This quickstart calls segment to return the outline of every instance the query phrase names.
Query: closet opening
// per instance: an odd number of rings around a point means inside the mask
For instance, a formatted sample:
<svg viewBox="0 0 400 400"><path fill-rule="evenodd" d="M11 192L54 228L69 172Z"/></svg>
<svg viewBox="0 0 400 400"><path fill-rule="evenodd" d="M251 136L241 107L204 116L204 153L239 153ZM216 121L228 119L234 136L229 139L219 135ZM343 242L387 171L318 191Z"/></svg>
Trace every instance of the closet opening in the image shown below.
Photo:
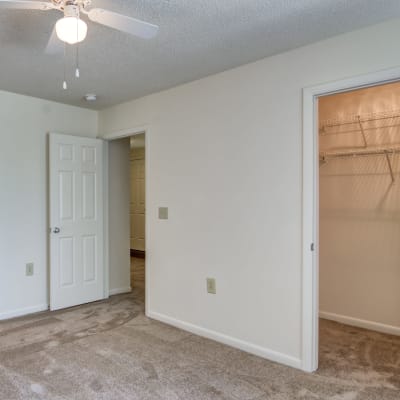
<svg viewBox="0 0 400 400"><path fill-rule="evenodd" d="M334 373L338 378L353 375L355 382L359 381L359 372L369 372L369 379L389 381L399 374L400 351L400 81L318 97L319 201L319 306L319 372L335 369Z"/></svg>

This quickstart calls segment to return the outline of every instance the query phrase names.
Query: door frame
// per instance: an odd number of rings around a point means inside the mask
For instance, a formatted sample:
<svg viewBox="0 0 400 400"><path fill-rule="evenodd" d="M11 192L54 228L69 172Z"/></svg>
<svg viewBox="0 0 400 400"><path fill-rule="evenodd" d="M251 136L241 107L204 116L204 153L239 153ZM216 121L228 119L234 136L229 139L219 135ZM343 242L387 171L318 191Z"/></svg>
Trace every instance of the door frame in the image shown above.
<svg viewBox="0 0 400 400"><path fill-rule="evenodd" d="M318 125L318 97L368 87L399 81L400 77L400 67L385 70L305 88L303 90L303 144L302 156L303 160L302 209L302 300L302 369L308 372L314 372L318 367L318 349L319 333L318 329L319 311L319 200Z"/></svg>
<svg viewBox="0 0 400 400"><path fill-rule="evenodd" d="M145 134L145 207L145 249L146 257L147 259L150 253L149 247L150 239L149 219L148 215L149 205L149 192L148 178L150 157L149 144L150 128L146 125L112 132L104 134L101 138L105 141L104 150L104 205L104 261L106 282L104 286L105 290L105 298L109 297L110 260L109 247L109 168L108 145L110 141L134 136L140 134ZM145 314L147 315L149 308L149 290L148 279L145 279ZM148 264L146 260L145 265L145 277L148 276L147 272Z"/></svg>

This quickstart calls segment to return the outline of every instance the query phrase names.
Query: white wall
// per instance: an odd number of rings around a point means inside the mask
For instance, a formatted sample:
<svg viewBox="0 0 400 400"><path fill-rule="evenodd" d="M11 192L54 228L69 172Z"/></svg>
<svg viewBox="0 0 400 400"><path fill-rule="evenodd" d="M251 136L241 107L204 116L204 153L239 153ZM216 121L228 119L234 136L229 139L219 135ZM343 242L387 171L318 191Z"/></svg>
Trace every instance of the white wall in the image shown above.
<svg viewBox="0 0 400 400"><path fill-rule="evenodd" d="M396 20L305 47L102 111L99 117L100 131L105 134L115 131L148 125L147 204L149 234L147 248L148 311L151 316L215 338L267 357L299 367L301 363L301 285L302 111L302 88L400 65L400 52L396 51L400 34L400 23ZM207 295L205 277L216 277L217 295ZM169 206L169 221L157 220L157 206Z"/></svg>
<svg viewBox="0 0 400 400"><path fill-rule="evenodd" d="M400 334L400 202L400 184L392 184L385 156L374 156L332 160L320 166L320 308L321 316L343 322ZM373 113L394 113L400 116L400 82L322 98L319 102L319 112L322 126L326 120L347 119L355 115L367 116ZM376 122L364 122L364 126L368 146L388 146L400 143L400 117ZM321 151L339 147L352 148L363 145L362 135L355 125L327 129L330 134L320 137ZM391 156L396 179L400 179L400 155ZM354 130L354 133L333 134L344 130Z"/></svg>
<svg viewBox="0 0 400 400"><path fill-rule="evenodd" d="M96 137L97 131L97 113L87 110L6 92L0 91L0 234L0 319L36 311L46 308L48 303L47 250L48 223L47 218L47 135L49 131L61 133ZM25 277L25 264L29 262L34 262L35 274L31 277Z"/></svg>
<svg viewBox="0 0 400 400"><path fill-rule="evenodd" d="M114 140L109 143L109 256L111 261L110 266L110 277L109 290L110 294L114 294L126 292L131 290L130 283L130 221L129 216L130 194L130 138Z"/></svg>

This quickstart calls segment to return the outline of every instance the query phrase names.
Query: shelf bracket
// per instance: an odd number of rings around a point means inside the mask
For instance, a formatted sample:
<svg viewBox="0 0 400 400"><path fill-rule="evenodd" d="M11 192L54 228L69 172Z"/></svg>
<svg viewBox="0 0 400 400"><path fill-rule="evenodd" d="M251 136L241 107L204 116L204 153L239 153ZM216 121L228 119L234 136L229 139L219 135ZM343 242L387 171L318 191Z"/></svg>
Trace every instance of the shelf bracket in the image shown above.
<svg viewBox="0 0 400 400"><path fill-rule="evenodd" d="M395 181L392 165L391 160L389 156L389 153L387 152L385 152L386 159L388 164L389 171L391 176L392 183L392 185Z"/></svg>
<svg viewBox="0 0 400 400"><path fill-rule="evenodd" d="M363 126L361 120L360 115L358 115L357 118L358 118L358 122L360 129L363 139L364 143L364 147L367 148L368 144L366 138Z"/></svg>

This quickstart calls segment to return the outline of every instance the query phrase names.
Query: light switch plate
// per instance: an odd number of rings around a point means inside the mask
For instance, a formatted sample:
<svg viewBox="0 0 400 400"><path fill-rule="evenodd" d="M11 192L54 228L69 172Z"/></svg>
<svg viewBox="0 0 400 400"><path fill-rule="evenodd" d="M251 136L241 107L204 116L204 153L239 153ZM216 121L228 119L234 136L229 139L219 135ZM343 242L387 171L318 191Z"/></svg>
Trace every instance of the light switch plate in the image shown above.
<svg viewBox="0 0 400 400"><path fill-rule="evenodd" d="M213 278L208 278L206 279L207 285L207 292L211 294L216 294L216 280Z"/></svg>
<svg viewBox="0 0 400 400"><path fill-rule="evenodd" d="M34 263L27 263L26 266L26 276L33 276L34 274Z"/></svg>
<svg viewBox="0 0 400 400"><path fill-rule="evenodd" d="M158 212L159 219L166 220L168 219L168 207L159 207Z"/></svg>

